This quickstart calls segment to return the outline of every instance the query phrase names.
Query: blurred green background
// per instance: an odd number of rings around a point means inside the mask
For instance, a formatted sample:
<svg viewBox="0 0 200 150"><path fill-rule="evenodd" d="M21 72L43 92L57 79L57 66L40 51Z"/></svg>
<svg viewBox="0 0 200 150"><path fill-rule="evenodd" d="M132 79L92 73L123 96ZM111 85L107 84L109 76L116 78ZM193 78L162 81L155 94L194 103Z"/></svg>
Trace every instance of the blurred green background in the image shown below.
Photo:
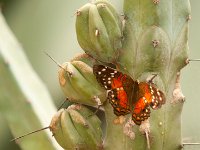
<svg viewBox="0 0 200 150"><path fill-rule="evenodd" d="M59 86L57 74L58 67L45 55L43 51L47 52L56 59L60 63L67 61L77 54L82 52L81 48L80 48L76 39L75 28L75 11L85 3L89 2L89 0L61 0L57 1L53 0L0 0L0 5L3 12L9 25L23 47L28 57L34 68L48 88L57 106L64 100L64 97ZM184 106L182 118L182 122L183 138L185 142L200 142L200 98L198 94L200 93L200 62L191 62L188 66L182 70L182 88L183 92L186 97L186 101ZM190 48L189 55L190 58L200 58L200 19L199 15L200 7L200 0L191 0L192 14L192 19L190 23L190 27L189 44ZM10 133L7 125L0 113L0 150L17 150L19 149L14 142L10 143L9 141L12 137ZM123 0L110 0L121 13ZM188 146L184 149L193 150L199 150L200 146Z"/></svg>

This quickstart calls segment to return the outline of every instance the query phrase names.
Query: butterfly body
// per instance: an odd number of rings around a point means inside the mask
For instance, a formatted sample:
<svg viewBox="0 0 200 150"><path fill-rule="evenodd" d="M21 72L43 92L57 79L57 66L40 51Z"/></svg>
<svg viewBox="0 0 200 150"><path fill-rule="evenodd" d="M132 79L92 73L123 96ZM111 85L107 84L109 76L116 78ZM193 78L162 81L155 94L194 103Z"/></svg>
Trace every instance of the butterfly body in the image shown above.
<svg viewBox="0 0 200 150"><path fill-rule="evenodd" d="M123 115L132 114L132 120L138 125L140 125L142 121L147 120L150 115L150 107L153 109L157 109L161 107L165 102L165 98L163 92L157 89L153 83L144 82L140 82L136 80L134 80L129 76L109 67L102 65L94 65L93 67L93 71L96 78L100 85L107 90L107 98L112 106L114 110L114 114L118 116Z"/></svg>

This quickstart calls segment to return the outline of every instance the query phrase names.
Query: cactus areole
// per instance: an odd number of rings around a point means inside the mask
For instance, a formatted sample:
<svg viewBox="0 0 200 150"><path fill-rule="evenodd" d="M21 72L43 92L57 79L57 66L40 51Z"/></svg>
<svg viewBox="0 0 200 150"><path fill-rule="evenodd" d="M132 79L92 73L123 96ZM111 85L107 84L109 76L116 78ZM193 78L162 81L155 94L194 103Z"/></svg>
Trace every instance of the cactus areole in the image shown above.
<svg viewBox="0 0 200 150"><path fill-rule="evenodd" d="M65 66L66 70L70 70L71 75L66 74L66 72L60 71L59 77L65 81L61 86L66 96L72 98L75 102L92 106L96 106L103 103L106 120L106 125L105 134L102 144L93 143L93 149L116 150L144 150L148 149L157 150L180 150L182 145L181 132L181 115L184 98L180 86L180 71L186 65L188 46L188 24L190 13L190 5L189 0L128 0L124 0L123 13L124 13L122 18L110 2L106 0L98 0L94 2L86 4L77 10L76 27L77 39L81 47L87 55L83 55L75 58ZM91 135L97 136L98 132L91 132ZM114 64L115 69L105 64ZM158 110L152 110L159 108Z"/></svg>

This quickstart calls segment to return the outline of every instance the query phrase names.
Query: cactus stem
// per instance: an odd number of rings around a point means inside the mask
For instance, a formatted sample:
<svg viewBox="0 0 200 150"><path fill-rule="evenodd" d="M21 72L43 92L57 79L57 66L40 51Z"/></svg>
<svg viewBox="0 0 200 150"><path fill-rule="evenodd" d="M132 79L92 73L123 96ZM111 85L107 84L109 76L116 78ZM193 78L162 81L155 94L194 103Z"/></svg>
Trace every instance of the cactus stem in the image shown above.
<svg viewBox="0 0 200 150"><path fill-rule="evenodd" d="M152 43L154 48L158 46L159 42L158 40L152 40Z"/></svg>
<svg viewBox="0 0 200 150"><path fill-rule="evenodd" d="M185 97L182 92L181 90L180 81L180 72L178 72L177 75L175 86L175 88L173 92L173 99L171 103L182 102L186 101L185 100Z"/></svg>

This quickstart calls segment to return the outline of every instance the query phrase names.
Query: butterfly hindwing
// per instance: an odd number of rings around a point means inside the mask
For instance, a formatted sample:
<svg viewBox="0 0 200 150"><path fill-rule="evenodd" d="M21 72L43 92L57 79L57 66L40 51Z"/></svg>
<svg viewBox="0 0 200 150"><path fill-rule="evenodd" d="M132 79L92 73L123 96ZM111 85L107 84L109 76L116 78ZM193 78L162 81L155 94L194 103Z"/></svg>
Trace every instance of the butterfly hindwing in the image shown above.
<svg viewBox="0 0 200 150"><path fill-rule="evenodd" d="M165 104L166 100L163 92L158 89L150 84L150 88L152 97L150 105L152 109L156 109L161 108L162 105Z"/></svg>
<svg viewBox="0 0 200 150"><path fill-rule="evenodd" d="M139 87L137 92L135 93L137 96L137 100L134 104L133 102L134 108L134 109L132 113L132 118L137 125L140 125L142 121L146 120L149 116L150 118L150 107L154 109L157 109L161 107L165 102L165 98L164 93L157 89L153 84L145 82L141 82L140 84L139 82Z"/></svg>

